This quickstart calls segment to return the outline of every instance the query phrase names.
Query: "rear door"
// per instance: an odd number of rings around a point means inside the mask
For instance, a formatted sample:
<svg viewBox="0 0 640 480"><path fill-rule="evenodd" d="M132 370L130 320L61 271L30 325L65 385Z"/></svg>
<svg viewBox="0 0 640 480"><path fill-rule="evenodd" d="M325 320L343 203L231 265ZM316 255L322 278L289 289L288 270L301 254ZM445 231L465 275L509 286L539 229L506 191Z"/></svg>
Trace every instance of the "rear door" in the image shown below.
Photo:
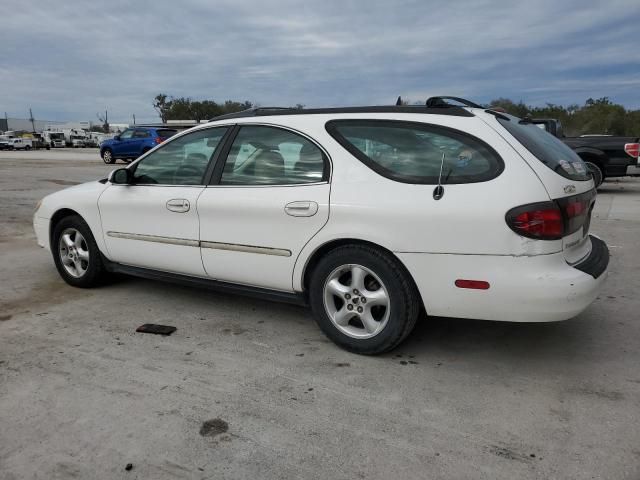
<svg viewBox="0 0 640 480"><path fill-rule="evenodd" d="M134 180L132 185L110 185L101 196L98 203L105 241L110 260L127 265L196 276L205 276L199 248L200 230L197 201L204 188L204 178L209 164L228 129L224 128L211 128L188 133L173 140L132 165Z"/></svg>
<svg viewBox="0 0 640 480"><path fill-rule="evenodd" d="M207 186L198 199L202 259L207 275L218 280L292 292L292 279L294 264L302 248L327 222L329 213L330 171L329 159L322 149L309 138L287 129L264 125L243 125L237 129L237 134L218 162L211 185Z"/></svg>
<svg viewBox="0 0 640 480"><path fill-rule="evenodd" d="M149 144L149 141L151 137L151 133L147 130L141 129L135 129L130 143L131 147L131 153L133 156L137 156L141 155L145 146Z"/></svg>

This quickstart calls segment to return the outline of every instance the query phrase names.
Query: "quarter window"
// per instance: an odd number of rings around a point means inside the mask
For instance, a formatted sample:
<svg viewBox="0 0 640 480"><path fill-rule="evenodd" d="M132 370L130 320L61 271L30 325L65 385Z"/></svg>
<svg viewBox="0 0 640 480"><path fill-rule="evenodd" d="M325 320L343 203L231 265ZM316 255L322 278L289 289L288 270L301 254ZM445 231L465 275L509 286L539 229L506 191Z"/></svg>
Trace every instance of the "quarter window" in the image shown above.
<svg viewBox="0 0 640 480"><path fill-rule="evenodd" d="M327 130L342 146L372 169L385 177L405 183L434 184L438 182L441 166L443 183L450 184L470 183L491 180L502 172L504 165L498 154L485 143L460 131L444 127L413 122L370 120L338 120L327 123Z"/></svg>
<svg viewBox="0 0 640 480"><path fill-rule="evenodd" d="M302 136L289 131L278 128L262 126L242 126L232 145L224 166L220 182L221 184L244 185L273 185L302 184L318 182L325 179L325 156L317 146Z"/></svg>
<svg viewBox="0 0 640 480"><path fill-rule="evenodd" d="M204 176L209 162L227 130L226 126L212 129L199 130L175 139L169 142L150 154L135 165L134 176L134 183L139 184L186 185L202 185Z"/></svg>
<svg viewBox="0 0 640 480"><path fill-rule="evenodd" d="M537 125L527 120L522 120L510 115L503 115L497 119L507 131L541 162L560 175L571 180L582 181L590 180L591 176L583 160L566 144Z"/></svg>

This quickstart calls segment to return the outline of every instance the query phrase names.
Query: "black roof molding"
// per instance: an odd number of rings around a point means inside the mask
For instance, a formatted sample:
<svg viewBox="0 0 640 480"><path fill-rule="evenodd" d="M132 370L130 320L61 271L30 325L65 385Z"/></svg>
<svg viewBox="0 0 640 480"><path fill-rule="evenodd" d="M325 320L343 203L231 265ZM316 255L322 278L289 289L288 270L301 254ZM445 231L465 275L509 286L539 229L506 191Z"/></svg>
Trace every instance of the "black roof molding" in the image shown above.
<svg viewBox="0 0 640 480"><path fill-rule="evenodd" d="M430 107L421 105L391 106L387 105L385 106L369 106L347 107L325 108L302 109L275 107L261 107L218 116L211 119L210 121L214 121L226 119L266 116L289 115L328 114L353 113L410 113L429 114L446 115L464 117L474 117L473 113L459 106L446 105L447 108L437 107Z"/></svg>

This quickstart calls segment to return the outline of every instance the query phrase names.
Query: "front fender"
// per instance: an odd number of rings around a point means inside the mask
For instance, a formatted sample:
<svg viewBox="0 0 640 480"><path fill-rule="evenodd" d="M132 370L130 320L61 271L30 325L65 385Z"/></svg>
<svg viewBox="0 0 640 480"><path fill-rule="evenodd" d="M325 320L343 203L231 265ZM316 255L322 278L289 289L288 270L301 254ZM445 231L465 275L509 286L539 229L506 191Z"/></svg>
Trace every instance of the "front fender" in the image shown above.
<svg viewBox="0 0 640 480"><path fill-rule="evenodd" d="M36 212L34 221L42 225L46 225L49 235L52 227L51 222L57 211L65 210L71 210L81 216L88 225L92 232L96 242L101 252L106 253L107 252L102 231L101 221L98 206L98 199L102 193L109 185L95 181L78 185L58 191L45 197L42 201L40 208Z"/></svg>

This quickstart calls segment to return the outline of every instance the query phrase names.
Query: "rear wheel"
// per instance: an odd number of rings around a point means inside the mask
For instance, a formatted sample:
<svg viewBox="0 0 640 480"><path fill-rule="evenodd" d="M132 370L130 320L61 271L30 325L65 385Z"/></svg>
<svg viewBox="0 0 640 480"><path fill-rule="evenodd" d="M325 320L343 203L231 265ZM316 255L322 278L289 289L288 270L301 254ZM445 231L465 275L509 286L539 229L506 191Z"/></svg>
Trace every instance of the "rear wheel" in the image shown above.
<svg viewBox="0 0 640 480"><path fill-rule="evenodd" d="M31 146L27 145L25 146L25 150L30 150L31 148Z"/></svg>
<svg viewBox="0 0 640 480"><path fill-rule="evenodd" d="M108 149L103 150L102 154L102 158L105 164L111 164L115 163L116 160L113 156L113 154L111 150L107 148Z"/></svg>
<svg viewBox="0 0 640 480"><path fill-rule="evenodd" d="M380 250L365 245L351 245L337 248L326 255L318 264L312 274L309 289L311 307L316 321L325 334L338 345L352 352L362 354L378 354L391 350L404 340L414 327L421 305L418 292L409 275L392 256Z"/></svg>
<svg viewBox="0 0 640 480"><path fill-rule="evenodd" d="M105 278L106 274L97 244L86 222L80 216L74 215L62 219L55 225L52 237L52 252L57 270L63 279L70 285L83 288L88 288L98 285Z"/></svg>
<svg viewBox="0 0 640 480"><path fill-rule="evenodd" d="M600 167L596 164L592 162L585 162L587 169L591 174L593 178L596 189L603 183L604 179L604 173Z"/></svg>

